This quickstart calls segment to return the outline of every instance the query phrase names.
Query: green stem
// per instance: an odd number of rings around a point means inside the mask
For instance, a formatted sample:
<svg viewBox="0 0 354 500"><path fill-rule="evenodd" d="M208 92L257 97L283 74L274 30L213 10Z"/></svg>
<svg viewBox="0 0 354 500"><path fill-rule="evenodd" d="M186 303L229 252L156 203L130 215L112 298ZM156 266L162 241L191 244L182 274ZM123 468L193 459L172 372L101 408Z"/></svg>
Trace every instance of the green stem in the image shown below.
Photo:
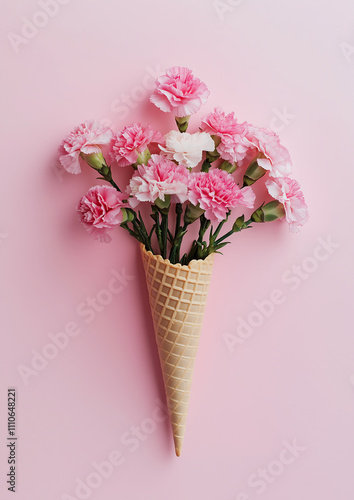
<svg viewBox="0 0 354 500"><path fill-rule="evenodd" d="M231 210L229 210L226 215L226 218L220 222L213 234L211 230L210 237L210 243L212 243L212 241L216 241L216 239L220 232L224 224L226 223L231 212Z"/></svg>
<svg viewBox="0 0 354 500"><path fill-rule="evenodd" d="M127 209L133 216L131 220L120 225L128 231L131 236L132 236L140 242L144 244L147 250L151 250L152 251L150 239L145 227L145 225L142 219L140 212L138 217L134 210L127 208ZM131 223L133 227L133 231L129 226L128 223Z"/></svg>
<svg viewBox="0 0 354 500"><path fill-rule="evenodd" d="M182 258L182 263L183 265L187 265L190 261L194 259L196 252L197 248L196 239L193 243L189 253L185 255L183 259Z"/></svg>
<svg viewBox="0 0 354 500"><path fill-rule="evenodd" d="M187 222L186 221L181 229L181 236L180 236L177 248L176 255L176 263L180 261L180 254L181 246L184 235L185 234L190 223Z"/></svg>
<svg viewBox="0 0 354 500"><path fill-rule="evenodd" d="M167 251L168 231L168 212L161 212L161 218L162 248L162 255L163 259L166 259L167 255Z"/></svg>
<svg viewBox="0 0 354 500"><path fill-rule="evenodd" d="M220 238L214 242L214 245L217 245L222 242L226 239L230 237L235 231L231 230L228 232Z"/></svg>
<svg viewBox="0 0 354 500"><path fill-rule="evenodd" d="M183 238L190 223L186 222L185 222L183 227L180 227L179 233L177 238L176 243L171 252L170 257L170 262L174 264L180 262L180 251Z"/></svg>
<svg viewBox="0 0 354 500"><path fill-rule="evenodd" d="M122 192L121 191L118 186L112 178L111 167L105 166L100 170L100 173L102 177L98 177L110 183L114 188L120 192Z"/></svg>
<svg viewBox="0 0 354 500"><path fill-rule="evenodd" d="M177 202L176 207L176 215L175 232L171 246L171 249L169 257L170 262L174 264L175 263L179 261L179 250L181 242L180 240L179 242L179 236L181 228L181 216L183 211L182 204Z"/></svg>
<svg viewBox="0 0 354 500"><path fill-rule="evenodd" d="M204 258L203 238L204 238L205 233L209 227L211 223L211 221L205 218L204 213L201 217L201 225L199 233L197 248L196 257L199 258Z"/></svg>
<svg viewBox="0 0 354 500"><path fill-rule="evenodd" d="M181 203L177 203L176 206L176 215L175 234L175 239L176 239L178 232L180 228L181 217L183 209Z"/></svg>
<svg viewBox="0 0 354 500"><path fill-rule="evenodd" d="M110 182L110 183L114 188L120 192L121 192L121 191L118 186L112 178L109 182Z"/></svg>
<svg viewBox="0 0 354 500"><path fill-rule="evenodd" d="M208 249L208 254L212 253L217 250L218 245L223 242L233 234L249 227L253 227L249 225L253 222L252 219L247 220L249 221L244 222L244 227L242 227L236 230L233 228L228 232L218 239L214 241L213 242L213 243L209 245ZM214 235L215 237L215 232Z"/></svg>
<svg viewBox="0 0 354 500"><path fill-rule="evenodd" d="M204 213L200 217L200 227L199 232L198 239L193 242L191 249L184 263L188 264L191 260L201 258L205 258L204 253L206 248L206 244L203 240L205 234L211 223L211 221L205 218Z"/></svg>
<svg viewBox="0 0 354 500"><path fill-rule="evenodd" d="M158 209L154 210L156 217L155 221L156 229L156 236L157 238L160 251L161 255L163 251L162 236L160 222L159 218L160 216Z"/></svg>
<svg viewBox="0 0 354 500"><path fill-rule="evenodd" d="M141 242L144 243L144 237L141 231L138 223L136 219L135 218L132 222L132 224L136 233L138 234Z"/></svg>
<svg viewBox="0 0 354 500"><path fill-rule="evenodd" d="M140 242L141 241L139 236L130 228L129 227L127 222L121 224L121 227L129 232L129 234Z"/></svg>
<svg viewBox="0 0 354 500"><path fill-rule="evenodd" d="M147 249L148 250L152 251L151 243L151 239L147 231L142 217L140 211L138 211L138 223L145 240L145 245Z"/></svg>
<svg viewBox="0 0 354 500"><path fill-rule="evenodd" d="M201 223L200 225L199 236L198 241L202 243L203 239L205 233L209 227L211 223L211 221L205 218L204 214L202 214L200 218Z"/></svg>

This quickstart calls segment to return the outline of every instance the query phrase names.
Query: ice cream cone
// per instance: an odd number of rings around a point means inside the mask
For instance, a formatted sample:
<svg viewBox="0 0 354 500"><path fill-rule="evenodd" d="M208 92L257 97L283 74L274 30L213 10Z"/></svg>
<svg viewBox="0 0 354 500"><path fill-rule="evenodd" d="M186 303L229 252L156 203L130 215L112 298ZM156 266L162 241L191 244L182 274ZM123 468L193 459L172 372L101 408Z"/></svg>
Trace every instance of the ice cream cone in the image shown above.
<svg viewBox="0 0 354 500"><path fill-rule="evenodd" d="M214 255L210 255L204 260L192 260L187 267L180 264L171 264L169 260L153 254L141 244L141 251L146 278L153 321L172 427L176 455L180 456L183 442L193 373L209 286L213 267Z"/></svg>

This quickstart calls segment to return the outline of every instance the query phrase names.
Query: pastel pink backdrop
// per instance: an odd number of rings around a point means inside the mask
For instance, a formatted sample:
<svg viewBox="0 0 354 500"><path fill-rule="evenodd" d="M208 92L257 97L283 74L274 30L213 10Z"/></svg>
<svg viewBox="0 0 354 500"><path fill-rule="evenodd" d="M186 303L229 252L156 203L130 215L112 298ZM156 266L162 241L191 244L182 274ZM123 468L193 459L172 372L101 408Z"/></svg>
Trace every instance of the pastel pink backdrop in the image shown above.
<svg viewBox="0 0 354 500"><path fill-rule="evenodd" d="M54 500L81 497L76 491L77 479L94 481L92 462L106 461L113 450L121 451L124 461L87 496L93 500L197 499L247 500L259 497L261 488L251 485L260 468L272 468L262 499L273 500L352 498L354 493L353 463L354 373L352 310L353 246L353 141L354 15L352 0L284 2L280 0L219 2L219 13L211 0L141 1L122 2L73 0L60 5L53 17L44 22L40 2L19 0L2 5L1 27L3 75L0 222L1 299L0 498L13 498L6 488L6 387L16 385L18 394L17 500ZM137 120L168 130L173 121L150 105L144 86L151 84L151 69L159 72L175 64L188 66L210 87L210 100L191 124L196 127L198 118L218 104L257 125L276 127L293 158L295 177L300 181L310 209L311 220L298 235L291 234L285 225L273 223L239 234L216 261L195 375L183 455L176 459L168 422L152 424L157 399L165 400L137 243L118 230L109 246L95 242L77 222L74 208L80 196L96 181L93 171L75 177L56 169L56 149L63 136L77 124L89 118L104 119L118 128ZM68 322L76 322L82 331L26 384L19 374L19 365L31 366L32 350L41 351ZM236 339L238 323L257 309L253 302L267 300L274 289L281 289L286 300L242 342L228 347L227 339ZM76 312L80 304L107 287L113 271L135 277L88 323ZM7 37L10 32L20 35L26 18L45 24L16 52ZM289 465L275 464L285 444L295 441L303 448ZM319 238L338 244L321 262L311 260ZM282 276L292 277L294 264L312 268L296 290ZM140 424L146 429L136 446L127 444L127 433ZM124 111L120 107L125 94L131 101Z"/></svg>

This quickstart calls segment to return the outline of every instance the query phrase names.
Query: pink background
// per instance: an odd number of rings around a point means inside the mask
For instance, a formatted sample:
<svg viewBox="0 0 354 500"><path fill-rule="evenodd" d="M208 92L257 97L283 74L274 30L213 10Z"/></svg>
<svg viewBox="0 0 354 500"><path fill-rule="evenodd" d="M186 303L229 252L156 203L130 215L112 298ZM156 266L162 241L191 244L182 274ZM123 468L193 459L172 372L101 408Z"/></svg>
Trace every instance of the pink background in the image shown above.
<svg viewBox="0 0 354 500"><path fill-rule="evenodd" d="M348 500L354 496L354 371L352 311L353 199L354 29L352 0L286 2L279 0L219 1L219 12L212 0L129 2L74 0L52 4L52 16L48 19L40 2L20 0L2 4L1 28L3 83L2 93L2 187L0 219L1 296L0 498L13 498L6 488L6 387L18 387L17 500L61 500L88 498L95 500L195 500L250 500L262 496L265 500L332 499ZM88 118L105 119L118 129L135 120L152 123L166 132L173 121L148 104L152 74L175 64L188 66L210 87L211 97L199 116L218 105L257 125L275 127L293 157L295 175L303 186L312 218L298 235L290 234L285 224L271 223L237 235L222 256L217 257L197 363L182 458L176 459L168 421L156 423L157 400L165 400L137 244L121 231L116 231L112 245L97 244L77 222L74 208L80 196L94 183L94 172L75 177L56 169L57 144L75 125ZM81 333L69 339L67 346L56 353L49 349L50 335L62 332L70 321L76 323ZM21 365L30 368L34 352L46 351L52 359L25 380L20 375ZM129 277L121 291L108 298L105 292L114 271L123 272ZM277 288L283 300L264 318L254 303L267 301ZM119 464L105 469L106 477L98 476L93 464L107 461L115 449L120 455ZM106 303L101 310L82 316L87 297L98 297ZM240 337L238 328L241 321L251 322L246 340ZM21 35L23 28L28 39L18 39L17 53L7 36ZM79 479L92 485L91 491L76 491ZM285 449L295 440L301 451L291 453ZM26 19L43 25L32 33ZM319 251L319 240L336 243ZM301 266L302 278L294 278L295 266ZM259 479L266 468L269 479ZM139 432L139 437L131 440L131 432Z"/></svg>

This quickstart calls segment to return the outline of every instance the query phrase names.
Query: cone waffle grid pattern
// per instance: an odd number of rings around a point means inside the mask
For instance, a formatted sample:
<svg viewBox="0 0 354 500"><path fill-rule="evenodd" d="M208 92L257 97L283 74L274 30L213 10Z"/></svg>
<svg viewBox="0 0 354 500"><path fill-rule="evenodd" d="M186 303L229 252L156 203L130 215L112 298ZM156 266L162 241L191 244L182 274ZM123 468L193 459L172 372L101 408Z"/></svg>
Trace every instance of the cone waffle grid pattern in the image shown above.
<svg viewBox="0 0 354 500"><path fill-rule="evenodd" d="M204 313L213 266L214 254L203 260L194 260L187 266L173 264L159 256L146 251L144 246L140 246L142 254L155 332L169 409L176 450L179 456L181 449L185 430L187 413L192 380L193 370L197 352Z"/></svg>

